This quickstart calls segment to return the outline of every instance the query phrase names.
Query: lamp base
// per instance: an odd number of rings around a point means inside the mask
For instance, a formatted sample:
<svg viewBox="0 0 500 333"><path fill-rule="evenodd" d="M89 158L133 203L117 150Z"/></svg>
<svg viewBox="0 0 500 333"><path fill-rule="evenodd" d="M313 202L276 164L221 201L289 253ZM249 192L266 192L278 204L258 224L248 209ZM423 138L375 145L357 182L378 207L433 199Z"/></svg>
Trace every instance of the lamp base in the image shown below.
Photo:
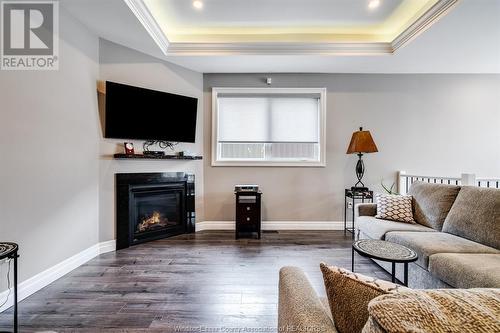
<svg viewBox="0 0 500 333"><path fill-rule="evenodd" d="M351 189L351 191L356 192L364 192L369 191L368 187L364 187L352 186Z"/></svg>

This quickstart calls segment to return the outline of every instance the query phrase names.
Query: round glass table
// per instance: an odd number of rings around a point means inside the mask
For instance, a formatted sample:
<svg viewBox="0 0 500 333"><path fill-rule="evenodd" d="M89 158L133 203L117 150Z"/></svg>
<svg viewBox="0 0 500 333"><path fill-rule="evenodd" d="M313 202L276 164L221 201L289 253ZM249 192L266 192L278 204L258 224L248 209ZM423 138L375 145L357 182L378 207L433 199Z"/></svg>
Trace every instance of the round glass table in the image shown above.
<svg viewBox="0 0 500 333"><path fill-rule="evenodd" d="M392 282L396 282L396 263L404 263L404 279L403 283L406 287L408 284L408 263L416 261L418 257L417 253L408 247L398 244L382 240L363 239L353 242L352 249L352 270L354 273L354 253L356 252L360 255L369 258L392 263Z"/></svg>

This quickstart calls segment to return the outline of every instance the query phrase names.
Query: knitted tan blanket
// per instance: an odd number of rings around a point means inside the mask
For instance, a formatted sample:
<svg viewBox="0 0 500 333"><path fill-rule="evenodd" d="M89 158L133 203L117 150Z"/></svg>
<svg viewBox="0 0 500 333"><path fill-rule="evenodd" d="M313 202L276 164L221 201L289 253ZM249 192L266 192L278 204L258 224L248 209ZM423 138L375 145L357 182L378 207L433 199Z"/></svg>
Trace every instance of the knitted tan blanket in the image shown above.
<svg viewBox="0 0 500 333"><path fill-rule="evenodd" d="M453 290L442 289L440 290L419 290L403 291L399 293L383 295L372 300L368 306L369 318L363 329L362 333L398 333L407 332L418 333L431 332L439 333L500 332L500 289L471 289Z"/></svg>

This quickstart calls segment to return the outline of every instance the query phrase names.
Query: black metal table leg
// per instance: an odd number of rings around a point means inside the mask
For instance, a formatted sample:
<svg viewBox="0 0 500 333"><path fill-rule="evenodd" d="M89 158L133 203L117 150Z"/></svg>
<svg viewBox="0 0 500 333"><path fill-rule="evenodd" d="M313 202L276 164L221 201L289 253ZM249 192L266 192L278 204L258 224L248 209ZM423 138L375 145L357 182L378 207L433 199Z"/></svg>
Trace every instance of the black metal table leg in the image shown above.
<svg viewBox="0 0 500 333"><path fill-rule="evenodd" d="M354 248L352 248L352 258L351 267L351 271L354 272L354 254L355 256L354 252Z"/></svg>
<svg viewBox="0 0 500 333"><path fill-rule="evenodd" d="M404 263L404 286L408 287L408 263Z"/></svg>
<svg viewBox="0 0 500 333"><path fill-rule="evenodd" d="M344 236L346 235L347 221L347 196L344 196Z"/></svg>
<svg viewBox="0 0 500 333"><path fill-rule="evenodd" d="M396 263L394 262L392 262L392 282L395 283L396 277Z"/></svg>
<svg viewBox="0 0 500 333"><path fill-rule="evenodd" d="M354 230L355 227L354 224L355 217L354 219L355 209L355 201L353 198L352 207L352 239L354 240L355 237L354 236L355 231Z"/></svg>
<svg viewBox="0 0 500 333"><path fill-rule="evenodd" d="M18 333L18 258L17 251L14 256L14 333Z"/></svg>
<svg viewBox="0 0 500 333"><path fill-rule="evenodd" d="M394 284L397 281L405 286L408 286L408 263L418 261L418 256L416 252L404 246L386 241L370 239L364 239L352 242L352 271L354 271L354 250L363 257L367 257L373 260L380 260L386 262L390 262L392 267L391 274L391 280ZM404 276L400 281L396 277L396 263L400 263L404 264ZM407 253L398 257L394 255L394 250L400 250Z"/></svg>

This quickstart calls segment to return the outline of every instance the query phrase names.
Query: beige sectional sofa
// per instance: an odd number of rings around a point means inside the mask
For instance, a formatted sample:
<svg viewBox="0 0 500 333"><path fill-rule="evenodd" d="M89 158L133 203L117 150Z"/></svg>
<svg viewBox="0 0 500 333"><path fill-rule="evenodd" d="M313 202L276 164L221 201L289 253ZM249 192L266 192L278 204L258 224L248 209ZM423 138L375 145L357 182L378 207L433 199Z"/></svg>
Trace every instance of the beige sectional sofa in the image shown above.
<svg viewBox="0 0 500 333"><path fill-rule="evenodd" d="M402 290L394 294L378 296L370 301L367 306L369 314L367 325L363 327L363 332L369 333L394 332L498 332L500 327L495 315L498 309L498 304L500 297L499 289L479 289L429 290ZM284 267L280 270L279 277L278 332L287 333L309 333L313 332L330 333L338 333L334 322L328 299L319 297L302 270L297 267ZM352 297L351 310L357 306L364 306L363 297L358 298L355 291L345 287L344 291L347 295L341 296L345 303L346 298ZM381 319L386 322L400 323L398 327L386 330L377 325ZM347 321L364 324L364 320L360 320L354 313ZM346 286L339 279L339 289ZM456 319L462 316L466 316L467 320L463 321ZM339 316L351 316L349 311ZM392 299L382 307L378 305ZM376 279L372 279L372 283L376 283Z"/></svg>
<svg viewBox="0 0 500 333"><path fill-rule="evenodd" d="M357 204L355 223L357 238L381 239L404 245L416 251L420 258L409 266L409 288L444 288L448 287L463 288L500 288L500 190L467 186L463 187L419 182L414 182L409 192L413 197L414 216L417 223L412 224L376 219L376 204ZM397 266L397 277L402 280L403 268ZM390 272L390 264L378 262L384 268Z"/></svg>
<svg viewBox="0 0 500 333"><path fill-rule="evenodd" d="M356 224L358 237L363 238L383 239L405 245L415 250L419 256L419 260L409 265L409 288L471 288L475 287L488 288L500 288L500 190L471 187L440 185L417 182L411 187L416 224L402 223L376 219L376 204L357 204ZM278 318L278 327L281 332L314 332L337 333L327 300L319 297L302 270L296 267L283 267L280 272ZM398 265L401 270L397 272L398 278L402 279L402 265ZM380 264L389 271L391 267L384 263Z"/></svg>

